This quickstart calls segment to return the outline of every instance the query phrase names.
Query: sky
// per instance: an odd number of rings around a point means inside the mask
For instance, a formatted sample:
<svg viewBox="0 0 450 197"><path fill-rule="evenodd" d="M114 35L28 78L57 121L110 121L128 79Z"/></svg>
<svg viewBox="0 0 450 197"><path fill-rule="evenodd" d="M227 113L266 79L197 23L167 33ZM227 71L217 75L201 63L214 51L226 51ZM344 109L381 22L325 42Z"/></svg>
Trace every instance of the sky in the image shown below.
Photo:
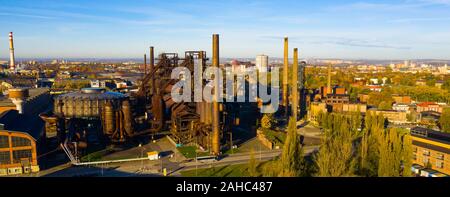
<svg viewBox="0 0 450 197"><path fill-rule="evenodd" d="M237 58L247 58L262 54L272 57L283 57L283 37L288 35L290 51L295 47L299 49L300 56L304 58L382 59L450 59L450 0L357 0L227 0L222 1L200 0L48 0L0 0L0 59L9 57L8 32L14 31L15 52L16 58L137 58L148 52L148 46L154 46L156 52L177 52L182 54L187 50L206 50L209 57L211 53L211 38L214 33L220 34L220 57Z"/></svg>

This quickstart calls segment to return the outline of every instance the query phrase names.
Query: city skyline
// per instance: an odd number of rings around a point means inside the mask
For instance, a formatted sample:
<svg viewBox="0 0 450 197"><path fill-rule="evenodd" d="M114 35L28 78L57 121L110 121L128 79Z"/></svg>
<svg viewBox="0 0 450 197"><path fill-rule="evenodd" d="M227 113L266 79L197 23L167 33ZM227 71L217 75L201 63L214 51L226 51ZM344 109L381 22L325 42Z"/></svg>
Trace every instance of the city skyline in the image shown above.
<svg viewBox="0 0 450 197"><path fill-rule="evenodd" d="M187 50L206 50L210 56L211 52L210 33L220 33L222 38L221 56L229 58L248 58L261 54L281 58L282 38L287 35L291 41L290 51L295 47L299 48L300 58L382 59L450 59L450 27L445 25L450 19L450 1L446 0L363 1L348 0L336 2L330 1L301 2L293 1L273 2L269 1L231 1L226 3L203 1L186 2L180 1L163 2L155 1L137 1L133 2L113 1L68 1L48 1L38 4L27 1L2 1L0 8L0 44L0 58L7 59L9 52L7 35L11 30L15 36L15 48L17 59L26 58L138 58L148 51L150 45L155 46L156 52L179 52Z"/></svg>

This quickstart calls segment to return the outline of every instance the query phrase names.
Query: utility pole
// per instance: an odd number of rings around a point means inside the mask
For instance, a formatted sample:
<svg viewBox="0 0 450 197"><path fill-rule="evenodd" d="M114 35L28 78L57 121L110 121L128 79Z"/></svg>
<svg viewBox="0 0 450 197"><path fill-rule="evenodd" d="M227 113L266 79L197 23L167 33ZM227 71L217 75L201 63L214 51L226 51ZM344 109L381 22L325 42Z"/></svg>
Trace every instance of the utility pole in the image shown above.
<svg viewBox="0 0 450 197"><path fill-rule="evenodd" d="M231 153L234 154L233 142L232 133L233 132L229 132L230 136L230 145Z"/></svg>

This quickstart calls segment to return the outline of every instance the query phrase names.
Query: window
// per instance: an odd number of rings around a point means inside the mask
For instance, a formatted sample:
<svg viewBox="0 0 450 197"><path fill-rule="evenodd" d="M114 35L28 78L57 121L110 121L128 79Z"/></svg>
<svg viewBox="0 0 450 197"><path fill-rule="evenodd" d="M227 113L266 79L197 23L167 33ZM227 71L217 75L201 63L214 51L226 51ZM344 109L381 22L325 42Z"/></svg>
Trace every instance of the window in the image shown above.
<svg viewBox="0 0 450 197"><path fill-rule="evenodd" d="M439 160L444 160L444 154L438 153L436 158Z"/></svg>
<svg viewBox="0 0 450 197"><path fill-rule="evenodd" d="M10 159L10 155L9 151L4 151L6 152L0 152L0 164L9 164L11 163Z"/></svg>
<svg viewBox="0 0 450 197"><path fill-rule="evenodd" d="M12 137L12 146L15 147L31 146L31 141L28 139L20 137Z"/></svg>
<svg viewBox="0 0 450 197"><path fill-rule="evenodd" d="M32 157L32 153L31 150L16 150L18 151L13 151L13 159L14 163L20 163L20 160L24 158L30 158Z"/></svg>
<svg viewBox="0 0 450 197"><path fill-rule="evenodd" d="M426 150L423 150L423 155L426 156L430 156L430 151Z"/></svg>
<svg viewBox="0 0 450 197"><path fill-rule="evenodd" d="M9 148L9 141L8 136L0 135L0 148Z"/></svg>
<svg viewBox="0 0 450 197"><path fill-rule="evenodd" d="M443 168L444 167L444 163L441 161L437 161L436 163L436 167L439 168Z"/></svg>
<svg viewBox="0 0 450 197"><path fill-rule="evenodd" d="M413 152L416 153L417 153L418 148L417 147L413 147Z"/></svg>

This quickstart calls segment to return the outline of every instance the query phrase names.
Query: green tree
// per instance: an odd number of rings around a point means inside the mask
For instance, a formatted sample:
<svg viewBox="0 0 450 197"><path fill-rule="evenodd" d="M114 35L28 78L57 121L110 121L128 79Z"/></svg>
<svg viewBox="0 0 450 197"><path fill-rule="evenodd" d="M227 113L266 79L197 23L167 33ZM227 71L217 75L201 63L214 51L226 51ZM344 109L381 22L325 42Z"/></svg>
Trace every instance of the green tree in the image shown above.
<svg viewBox="0 0 450 197"><path fill-rule="evenodd" d="M353 141L354 137L350 131L352 126L351 125L348 117L340 114L332 114L327 116L326 123L326 127L324 127L324 137L323 142L320 148L318 153L314 157L314 162L317 170L316 176L334 177L347 176L352 176L354 171L355 164L353 156L354 155L353 146Z"/></svg>
<svg viewBox="0 0 450 197"><path fill-rule="evenodd" d="M378 176L383 177L388 177L409 176L410 174L411 165L412 151L409 134L403 129L397 128L390 128L383 137L383 140L380 144L380 156L378 172Z"/></svg>
<svg viewBox="0 0 450 197"><path fill-rule="evenodd" d="M358 159L359 163L357 172L358 171L359 175L364 176L368 176L370 177L377 176L378 172L378 162L380 157L379 150L380 142L384 132L385 122L385 118L381 115L376 115L373 113L367 113L365 118L365 122L363 131L363 135L361 139L359 148L358 153L359 154Z"/></svg>
<svg viewBox="0 0 450 197"><path fill-rule="evenodd" d="M296 124L295 120L291 117L288 127L287 136L284 144L283 149L281 156L279 160L279 169L278 176L285 177L305 176L307 169L306 162L304 158L303 149L300 143L299 137L297 133Z"/></svg>
<svg viewBox="0 0 450 197"><path fill-rule="evenodd" d="M255 154L253 149L251 149L250 154L250 159L248 165L248 172L250 177L258 177L259 175L257 168L258 164L258 163L255 158Z"/></svg>
<svg viewBox="0 0 450 197"><path fill-rule="evenodd" d="M450 108L444 108L443 112L442 113L440 118L439 119L439 125L442 131L448 133L450 133Z"/></svg>

